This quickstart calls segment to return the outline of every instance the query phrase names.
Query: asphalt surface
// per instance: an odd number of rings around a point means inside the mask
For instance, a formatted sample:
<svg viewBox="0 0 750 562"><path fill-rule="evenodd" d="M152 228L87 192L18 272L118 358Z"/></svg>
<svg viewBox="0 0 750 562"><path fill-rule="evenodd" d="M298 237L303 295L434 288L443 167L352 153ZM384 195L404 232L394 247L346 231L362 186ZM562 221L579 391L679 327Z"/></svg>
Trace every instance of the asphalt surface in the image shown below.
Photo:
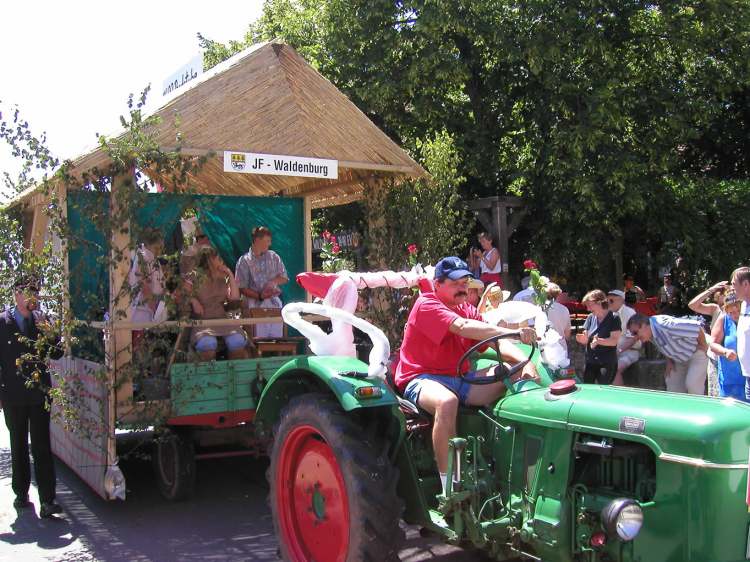
<svg viewBox="0 0 750 562"><path fill-rule="evenodd" d="M133 458L122 464L129 485L127 501L106 502L100 498L68 468L58 461L58 500L66 513L56 520L39 519L37 494L33 484L30 495L35 507L17 511L12 507L11 468L7 431L0 415L0 561L22 562L44 560L83 562L96 561L160 562L171 561L215 562L244 560L253 561L277 561L277 543L267 502L266 461L242 458L199 460L196 496L187 502L169 503L160 496L154 480L150 462ZM431 539L421 538L416 527L407 527L407 543L399 555L403 561L463 562L478 559L474 555Z"/></svg>

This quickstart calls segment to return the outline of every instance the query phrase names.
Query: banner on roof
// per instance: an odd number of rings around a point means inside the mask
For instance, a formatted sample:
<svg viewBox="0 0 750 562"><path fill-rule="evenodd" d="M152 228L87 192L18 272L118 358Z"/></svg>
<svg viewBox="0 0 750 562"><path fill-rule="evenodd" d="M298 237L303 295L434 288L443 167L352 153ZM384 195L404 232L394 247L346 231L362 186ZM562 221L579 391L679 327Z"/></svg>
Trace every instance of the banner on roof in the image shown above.
<svg viewBox="0 0 750 562"><path fill-rule="evenodd" d="M199 77L203 72L203 58L202 54L198 54L187 63L178 69L171 75L166 78L163 82L163 96L166 97L183 88L189 83Z"/></svg>
<svg viewBox="0 0 750 562"><path fill-rule="evenodd" d="M334 160L294 156L224 151L224 171L238 173L307 177L327 179L338 179L338 161Z"/></svg>

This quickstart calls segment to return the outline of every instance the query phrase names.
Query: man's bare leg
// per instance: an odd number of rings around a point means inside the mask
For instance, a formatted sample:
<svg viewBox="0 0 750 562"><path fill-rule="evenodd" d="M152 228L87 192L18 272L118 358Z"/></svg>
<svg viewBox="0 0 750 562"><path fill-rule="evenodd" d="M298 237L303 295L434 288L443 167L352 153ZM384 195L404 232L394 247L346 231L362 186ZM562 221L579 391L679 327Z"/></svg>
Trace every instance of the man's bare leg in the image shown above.
<svg viewBox="0 0 750 562"><path fill-rule="evenodd" d="M477 406L482 406L490 404L494 402L504 395L506 387L502 381L485 385L471 385L466 401L466 405Z"/></svg>
<svg viewBox="0 0 750 562"><path fill-rule="evenodd" d="M419 406L434 416L432 436L432 441L439 472L445 475L448 465L448 442L456 434L456 419L459 401L455 393L436 381L428 380L422 380L419 398Z"/></svg>

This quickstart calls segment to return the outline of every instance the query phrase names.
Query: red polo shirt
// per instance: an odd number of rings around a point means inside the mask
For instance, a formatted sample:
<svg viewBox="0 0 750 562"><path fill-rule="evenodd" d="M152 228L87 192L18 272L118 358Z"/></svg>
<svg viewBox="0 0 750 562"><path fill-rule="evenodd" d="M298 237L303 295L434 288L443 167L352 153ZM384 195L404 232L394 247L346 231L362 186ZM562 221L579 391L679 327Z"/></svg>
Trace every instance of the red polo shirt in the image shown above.
<svg viewBox="0 0 750 562"><path fill-rule="evenodd" d="M456 375L457 364L463 354L476 342L470 339L463 338L450 332L449 327L458 317L481 320L481 316L475 307L467 303L450 307L439 300L433 292L420 294L409 315L395 373L395 381L399 391L403 392L409 381L419 374Z"/></svg>

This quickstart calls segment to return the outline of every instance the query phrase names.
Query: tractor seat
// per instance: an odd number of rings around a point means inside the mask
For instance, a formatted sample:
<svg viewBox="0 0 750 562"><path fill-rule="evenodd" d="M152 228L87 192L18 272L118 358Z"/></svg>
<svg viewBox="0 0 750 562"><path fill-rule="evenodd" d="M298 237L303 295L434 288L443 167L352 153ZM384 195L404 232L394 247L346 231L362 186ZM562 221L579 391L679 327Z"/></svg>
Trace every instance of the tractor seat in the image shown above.
<svg viewBox="0 0 750 562"><path fill-rule="evenodd" d="M386 382L393 391L397 398L399 403L399 407L407 419L426 419L431 423L433 419L433 415L409 400L403 397L396 385L394 375L390 368L386 371ZM475 414L481 410L486 411L486 406L481 406L459 405L458 411L468 413L470 412ZM451 388L450 390L455 393Z"/></svg>
<svg viewBox="0 0 750 562"><path fill-rule="evenodd" d="M431 424L433 416L428 412L420 407L416 404L403 397L396 384L394 374L390 368L388 368L386 374L386 382L396 396L399 403L399 407L400 409L407 419L415 419L422 418L430 421Z"/></svg>

